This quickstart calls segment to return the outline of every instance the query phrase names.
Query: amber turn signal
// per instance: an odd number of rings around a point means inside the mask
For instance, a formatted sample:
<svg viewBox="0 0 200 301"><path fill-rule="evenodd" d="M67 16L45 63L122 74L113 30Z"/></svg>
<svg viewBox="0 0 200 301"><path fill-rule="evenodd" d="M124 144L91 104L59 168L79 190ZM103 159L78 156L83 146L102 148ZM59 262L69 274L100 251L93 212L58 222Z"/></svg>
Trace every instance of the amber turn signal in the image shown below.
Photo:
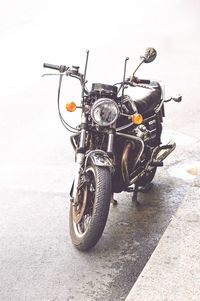
<svg viewBox="0 0 200 301"><path fill-rule="evenodd" d="M133 115L132 118L132 122L137 125L141 124L143 121L143 116L141 114L137 113Z"/></svg>
<svg viewBox="0 0 200 301"><path fill-rule="evenodd" d="M76 109L76 104L73 102L69 102L71 103L67 103L66 106L66 110L69 112L74 112Z"/></svg>

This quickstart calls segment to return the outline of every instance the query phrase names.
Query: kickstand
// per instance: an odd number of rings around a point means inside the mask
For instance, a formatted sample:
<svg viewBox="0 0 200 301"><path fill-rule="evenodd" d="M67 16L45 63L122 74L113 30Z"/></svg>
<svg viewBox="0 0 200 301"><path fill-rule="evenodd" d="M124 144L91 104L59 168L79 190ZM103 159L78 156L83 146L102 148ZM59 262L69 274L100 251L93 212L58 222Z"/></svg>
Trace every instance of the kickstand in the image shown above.
<svg viewBox="0 0 200 301"><path fill-rule="evenodd" d="M113 206L117 206L118 205L118 201L114 199L114 195L113 193L111 199L111 203Z"/></svg>
<svg viewBox="0 0 200 301"><path fill-rule="evenodd" d="M132 197L132 203L133 201L136 205L140 205L140 203L138 201L138 193L139 191L138 186L136 183L135 186Z"/></svg>

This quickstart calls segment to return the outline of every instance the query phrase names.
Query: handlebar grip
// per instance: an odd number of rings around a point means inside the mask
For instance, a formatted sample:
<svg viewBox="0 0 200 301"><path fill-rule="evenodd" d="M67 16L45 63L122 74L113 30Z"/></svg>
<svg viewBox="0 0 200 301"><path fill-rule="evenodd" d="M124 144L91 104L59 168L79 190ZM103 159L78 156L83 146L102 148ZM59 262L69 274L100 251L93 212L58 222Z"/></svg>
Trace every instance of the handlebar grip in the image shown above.
<svg viewBox="0 0 200 301"><path fill-rule="evenodd" d="M60 66L46 63L44 63L43 66L45 68L47 68L56 70L60 70Z"/></svg>
<svg viewBox="0 0 200 301"><path fill-rule="evenodd" d="M144 79L137 79L137 83L140 84L149 84L152 82L150 80Z"/></svg>

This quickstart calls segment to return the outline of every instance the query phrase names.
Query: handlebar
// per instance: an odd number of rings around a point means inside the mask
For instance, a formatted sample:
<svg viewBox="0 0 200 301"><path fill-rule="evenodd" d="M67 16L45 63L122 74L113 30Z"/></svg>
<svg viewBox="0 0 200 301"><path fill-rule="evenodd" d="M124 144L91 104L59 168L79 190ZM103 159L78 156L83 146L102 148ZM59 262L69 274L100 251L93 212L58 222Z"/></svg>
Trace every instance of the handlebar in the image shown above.
<svg viewBox="0 0 200 301"><path fill-rule="evenodd" d="M139 84L149 84L152 82L150 80L144 79L137 79L136 83Z"/></svg>
<svg viewBox="0 0 200 301"><path fill-rule="evenodd" d="M86 82L85 80L84 82L84 78L83 74L79 73L79 67L77 66L72 66L72 70L70 67L63 65L57 65L46 63L45 64L44 62L43 67L46 68L57 70L61 73L60 76L64 75L64 72L66 76L70 76L75 78L79 80L83 89L84 92L82 93L88 94L88 92L85 86ZM47 75L60 75L58 74L44 74Z"/></svg>
<svg viewBox="0 0 200 301"><path fill-rule="evenodd" d="M145 84L149 85L151 82L150 80L144 79L134 78L134 80L132 81L130 81L129 77L124 83L126 85L133 86L133 87L138 85L136 84ZM121 82L119 83L117 84L124 84L122 83L124 82Z"/></svg>
<svg viewBox="0 0 200 301"><path fill-rule="evenodd" d="M68 70L70 68L64 65L59 65L61 66L52 64L46 63L45 64L44 62L43 67L46 68L57 70L62 73Z"/></svg>
<svg viewBox="0 0 200 301"><path fill-rule="evenodd" d="M150 80L146 79L140 79L136 77L134 77L133 80L134 83L139 84L149 84L152 82Z"/></svg>

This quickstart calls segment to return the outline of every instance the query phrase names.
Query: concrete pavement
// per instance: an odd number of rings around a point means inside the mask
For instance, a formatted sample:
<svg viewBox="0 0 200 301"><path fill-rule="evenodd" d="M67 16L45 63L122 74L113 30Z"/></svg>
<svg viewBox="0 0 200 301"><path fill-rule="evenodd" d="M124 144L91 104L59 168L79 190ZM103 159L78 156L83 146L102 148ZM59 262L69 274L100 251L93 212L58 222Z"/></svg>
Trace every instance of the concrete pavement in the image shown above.
<svg viewBox="0 0 200 301"><path fill-rule="evenodd" d="M124 300L151 255L170 220L188 191L189 185L180 179L178 183L173 179L169 179L167 170L163 169L159 171L153 188L149 194L140 194L139 200L142 205L138 208L131 203L131 195L127 193L116 195L118 206L110 208L109 218L103 236L95 248L87 253L78 252L71 244L68 229L68 212L67 189L71 182L72 165L68 162L68 166L50 165L46 164L42 165L15 165L5 166L1 165L0 174L1 181L0 186L0 300L7 301L50 301L54 300L63 301L88 301L99 300L103 301ZM52 153L50 148L47 162ZM65 160L70 162L71 155ZM179 188L185 184L184 190ZM169 195L173 197L173 203L170 199Z"/></svg>
<svg viewBox="0 0 200 301"><path fill-rule="evenodd" d="M195 301L200 300L200 176L198 176L195 181L189 193L179 208L161 239L159 243L126 299L126 301L136 301L143 300L148 301L152 300L167 301L186 301L191 300Z"/></svg>

